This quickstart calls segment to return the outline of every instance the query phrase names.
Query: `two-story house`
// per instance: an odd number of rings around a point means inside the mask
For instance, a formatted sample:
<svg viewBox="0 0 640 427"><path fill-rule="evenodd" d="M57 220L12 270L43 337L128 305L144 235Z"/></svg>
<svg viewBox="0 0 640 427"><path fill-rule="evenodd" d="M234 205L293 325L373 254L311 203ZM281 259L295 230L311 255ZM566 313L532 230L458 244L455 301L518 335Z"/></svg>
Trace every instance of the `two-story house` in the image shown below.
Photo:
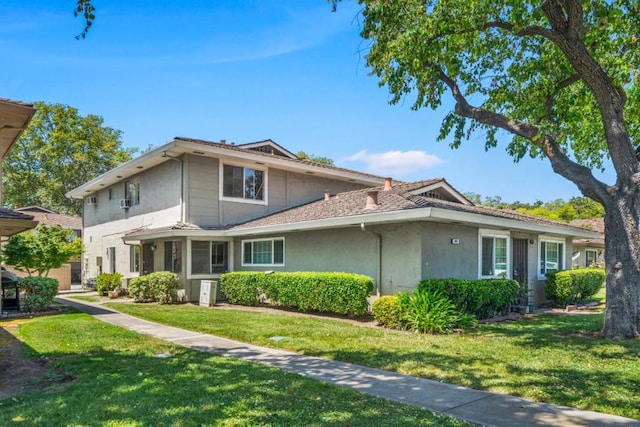
<svg viewBox="0 0 640 427"><path fill-rule="evenodd" d="M176 139L116 168L69 192L67 196L84 200L83 233L86 250L83 261L84 278L93 278L102 272L120 272L127 278L154 271L172 271L179 274L188 300L198 300L201 280L214 278L226 271L344 271L370 275L377 281L376 294L381 295L414 288L424 277L512 277L530 286L530 305L544 301L543 283L546 272L570 267L571 241L577 237L592 237L593 233L579 228L518 213L475 206L442 178L412 183L395 183L390 179L300 159L271 140L239 145L180 138Z"/></svg>

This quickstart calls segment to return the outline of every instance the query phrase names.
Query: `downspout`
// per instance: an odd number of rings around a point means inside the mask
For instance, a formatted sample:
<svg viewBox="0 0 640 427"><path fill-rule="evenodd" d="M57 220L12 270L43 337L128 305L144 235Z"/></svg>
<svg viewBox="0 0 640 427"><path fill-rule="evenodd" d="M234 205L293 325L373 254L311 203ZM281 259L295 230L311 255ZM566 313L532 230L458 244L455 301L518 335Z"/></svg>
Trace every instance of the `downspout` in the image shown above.
<svg viewBox="0 0 640 427"><path fill-rule="evenodd" d="M185 183L184 174L184 158L178 158L168 155L165 150L161 156L178 162L179 162L181 166L180 172L181 180L181 184L180 188L181 188L180 202L181 206L180 215L180 222L183 223L185 222L185 216L186 204L184 198L185 191L184 187Z"/></svg>
<svg viewBox="0 0 640 427"><path fill-rule="evenodd" d="M366 225L364 222L360 224L361 231L369 233L377 237L377 274L378 278L376 291L376 295L379 297L381 296L382 268L382 235L380 234L366 229Z"/></svg>

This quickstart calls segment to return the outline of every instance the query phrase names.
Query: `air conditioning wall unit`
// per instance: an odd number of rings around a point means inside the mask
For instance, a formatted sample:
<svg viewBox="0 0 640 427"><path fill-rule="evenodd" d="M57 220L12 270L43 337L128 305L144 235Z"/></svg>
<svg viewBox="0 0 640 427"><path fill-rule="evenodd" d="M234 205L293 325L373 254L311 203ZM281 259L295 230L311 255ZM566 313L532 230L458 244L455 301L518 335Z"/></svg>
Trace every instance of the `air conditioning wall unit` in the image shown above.
<svg viewBox="0 0 640 427"><path fill-rule="evenodd" d="M120 208L123 209L128 209L132 206L131 199L120 199Z"/></svg>
<svg viewBox="0 0 640 427"><path fill-rule="evenodd" d="M86 202L87 205L97 205L97 197L93 196L89 197L87 197Z"/></svg>

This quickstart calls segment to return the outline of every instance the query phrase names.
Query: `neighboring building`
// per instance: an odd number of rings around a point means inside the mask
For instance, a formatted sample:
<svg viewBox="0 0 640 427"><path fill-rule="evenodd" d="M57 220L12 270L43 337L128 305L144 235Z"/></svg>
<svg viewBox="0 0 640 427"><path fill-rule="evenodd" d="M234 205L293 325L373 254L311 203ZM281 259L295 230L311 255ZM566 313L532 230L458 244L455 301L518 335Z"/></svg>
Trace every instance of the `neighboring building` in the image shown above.
<svg viewBox="0 0 640 427"><path fill-rule="evenodd" d="M39 206L28 206L30 207L15 208L13 212L17 212L33 216L34 220L43 225L52 226L58 225L64 228L73 230L72 238L82 237L82 219L79 217L62 214L53 211ZM68 263L57 269L53 269L49 271L48 277L58 280L59 286L59 290L71 290L71 284L81 284L81 263L80 259L71 259ZM18 276L22 272L14 271Z"/></svg>
<svg viewBox="0 0 640 427"><path fill-rule="evenodd" d="M604 218L594 218L592 219L580 219L571 221L571 225L589 230L598 233L598 237L575 239L573 241L573 251L572 262L573 268L581 268L593 266L604 267Z"/></svg>
<svg viewBox="0 0 640 427"><path fill-rule="evenodd" d="M0 247L10 236L36 227L37 221L33 221L33 216L3 208L4 204L2 186L2 170L3 160L15 142L26 128L36 111L31 104L0 98ZM2 268L2 280L0 286L0 315L3 311L4 304L7 300L7 308L11 302L15 308L19 308L18 290L15 285L16 281L14 275Z"/></svg>
<svg viewBox="0 0 640 427"><path fill-rule="evenodd" d="M572 239L595 237L595 233L566 224L508 211L475 206L443 179L394 184L390 179L300 159L271 140L240 145L176 138L170 142L114 169L71 191L67 196L84 200L84 244L83 274L88 280L103 272L119 272L130 278L143 273L166 270L179 274L188 300L198 300L201 280L215 278L225 271L253 270L264 271L341 271L367 274L375 279L377 296L415 288L418 281L426 277L455 277L471 279L486 277L512 277L529 286L529 306L544 302L544 278L546 273L571 266Z"/></svg>

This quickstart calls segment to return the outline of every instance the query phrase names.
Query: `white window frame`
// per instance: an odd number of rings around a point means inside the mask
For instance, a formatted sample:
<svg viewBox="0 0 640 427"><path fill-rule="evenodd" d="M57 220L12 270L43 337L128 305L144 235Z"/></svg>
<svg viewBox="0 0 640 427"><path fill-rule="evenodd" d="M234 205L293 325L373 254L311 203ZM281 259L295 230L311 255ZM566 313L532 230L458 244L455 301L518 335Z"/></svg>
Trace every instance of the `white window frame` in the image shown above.
<svg viewBox="0 0 640 427"><path fill-rule="evenodd" d="M558 271L567 269L567 262L566 258L567 244L566 239L564 239L552 236L539 236L538 240L537 257L537 267L536 267L539 280L546 280L546 267L544 273L541 269L541 263L542 259L541 255L543 243L554 243L562 245L561 250L559 256L559 261L561 264L557 270Z"/></svg>
<svg viewBox="0 0 640 427"><path fill-rule="evenodd" d="M219 277L218 273L210 274L194 274L192 270L192 241L205 241L211 243L212 241L221 242L227 242L228 248L227 271L233 271L234 259L234 243L232 239L219 237L211 237L207 238L199 238L189 239L187 245L187 279L209 279Z"/></svg>
<svg viewBox="0 0 640 427"><path fill-rule="evenodd" d="M136 273L140 273L141 263L141 245L130 245L129 262L129 272Z"/></svg>
<svg viewBox="0 0 640 427"><path fill-rule="evenodd" d="M598 256L598 250L594 248L585 248L585 267L590 267L589 262L588 264L589 259L588 254L589 252L593 252L594 256L594 264L598 264L599 261Z"/></svg>
<svg viewBox="0 0 640 427"><path fill-rule="evenodd" d="M227 162L220 161L219 172L219 200L228 201L251 204L264 205L268 205L268 168L264 167L265 168L258 167L254 164ZM234 197L224 196L224 166L226 166L239 167L243 168L243 173L245 169L257 170L263 172L263 200L251 199L240 197Z"/></svg>
<svg viewBox="0 0 640 427"><path fill-rule="evenodd" d="M272 237L274 238L251 239L241 240L241 265L244 267L283 267L285 264L286 249L285 244L285 237ZM245 263L245 244L247 243L262 242L266 241L271 241L271 263ZM282 255L282 263L274 263L274 241L282 241L282 248L283 246Z"/></svg>
<svg viewBox="0 0 640 427"><path fill-rule="evenodd" d="M478 237L478 278L511 278L511 246L510 231L505 231L484 229L480 229ZM500 238L506 240L506 270L504 274L482 275L482 248L483 238ZM494 245L494 255L493 266L495 272L495 242Z"/></svg>
<svg viewBox="0 0 640 427"><path fill-rule="evenodd" d="M124 198L130 200L131 206L138 205L140 204L140 182L139 178L132 178L125 181L124 185L125 187ZM133 187L135 191L131 191L131 187Z"/></svg>

